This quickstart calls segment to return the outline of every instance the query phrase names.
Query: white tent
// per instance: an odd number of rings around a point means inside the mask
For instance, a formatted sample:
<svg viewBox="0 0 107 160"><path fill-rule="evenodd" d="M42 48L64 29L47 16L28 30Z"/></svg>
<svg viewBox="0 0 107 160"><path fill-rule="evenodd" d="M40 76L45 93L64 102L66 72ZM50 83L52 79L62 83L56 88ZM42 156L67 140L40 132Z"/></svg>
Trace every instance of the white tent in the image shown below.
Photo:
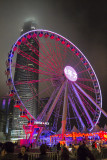
<svg viewBox="0 0 107 160"><path fill-rule="evenodd" d="M104 129L105 128L101 127L101 131L104 131Z"/></svg>
<svg viewBox="0 0 107 160"><path fill-rule="evenodd" d="M80 132L74 125L71 131L72 132L80 133L78 132Z"/></svg>
<svg viewBox="0 0 107 160"><path fill-rule="evenodd" d="M62 126L57 133L55 134L62 134ZM69 134L71 132L68 132L65 128L65 134Z"/></svg>
<svg viewBox="0 0 107 160"><path fill-rule="evenodd" d="M83 133L87 133L88 131L86 127L84 127L84 129L80 132Z"/></svg>
<svg viewBox="0 0 107 160"><path fill-rule="evenodd" d="M105 123L104 130L106 133L107 131L107 125Z"/></svg>
<svg viewBox="0 0 107 160"><path fill-rule="evenodd" d="M101 131L100 127L97 125L96 125L91 132L97 132Z"/></svg>

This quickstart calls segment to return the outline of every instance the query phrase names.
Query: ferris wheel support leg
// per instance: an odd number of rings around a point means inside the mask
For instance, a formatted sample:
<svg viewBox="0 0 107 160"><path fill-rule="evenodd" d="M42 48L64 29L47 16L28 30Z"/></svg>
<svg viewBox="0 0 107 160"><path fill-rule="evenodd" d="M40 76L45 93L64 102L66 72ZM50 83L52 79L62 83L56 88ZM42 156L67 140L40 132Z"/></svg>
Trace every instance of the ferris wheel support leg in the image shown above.
<svg viewBox="0 0 107 160"><path fill-rule="evenodd" d="M43 128L44 127L40 128L40 132L39 130L38 134L36 138L36 142L37 141L42 132Z"/></svg>
<svg viewBox="0 0 107 160"><path fill-rule="evenodd" d="M41 120L45 114L48 108L52 101L52 100L54 97L58 89L54 90L52 94L44 108L42 112L37 118L37 120Z"/></svg>
<svg viewBox="0 0 107 160"><path fill-rule="evenodd" d="M72 84L73 89L81 105L84 110L87 117L88 117L89 121L90 122L92 127L94 126L93 122L86 108L85 107L85 106L82 101L74 85Z"/></svg>
<svg viewBox="0 0 107 160"><path fill-rule="evenodd" d="M65 82L63 82L63 83L54 101L51 107L46 116L45 122L46 120L46 123L49 119L53 111L58 100L64 88L65 84ZM43 129L44 128L41 128L37 136L36 141L37 141Z"/></svg>
<svg viewBox="0 0 107 160"><path fill-rule="evenodd" d="M68 81L66 81L65 91L64 98L63 110L62 121L62 140L64 140L64 137L66 125L67 114L67 110L68 98Z"/></svg>
<svg viewBox="0 0 107 160"><path fill-rule="evenodd" d="M70 96L68 96L70 102L72 107L73 107L74 110L81 124L84 129L85 125L82 120L82 118L81 118L79 113L76 108L75 104L72 100Z"/></svg>
<svg viewBox="0 0 107 160"><path fill-rule="evenodd" d="M94 101L82 88L76 83L75 82L75 86L88 98L97 108L98 109L103 113L105 117L107 117L107 113Z"/></svg>
<svg viewBox="0 0 107 160"><path fill-rule="evenodd" d="M46 123L49 119L55 107L60 96L65 86L65 82L63 82L63 83L54 101L51 107L46 116L45 122L46 120Z"/></svg>

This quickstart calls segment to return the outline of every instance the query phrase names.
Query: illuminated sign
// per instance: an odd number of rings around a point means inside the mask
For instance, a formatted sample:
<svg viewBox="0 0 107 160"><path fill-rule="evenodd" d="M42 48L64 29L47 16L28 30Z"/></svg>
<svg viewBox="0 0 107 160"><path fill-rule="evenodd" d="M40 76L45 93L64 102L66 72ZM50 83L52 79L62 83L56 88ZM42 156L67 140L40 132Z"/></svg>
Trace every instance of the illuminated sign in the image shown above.
<svg viewBox="0 0 107 160"><path fill-rule="evenodd" d="M43 124L41 125L45 124L43 125L49 125L49 122L47 122L35 121L34 124Z"/></svg>
<svg viewBox="0 0 107 160"><path fill-rule="evenodd" d="M66 66L64 69L64 73L67 79L71 81L76 81L77 79L77 74L75 70L70 66Z"/></svg>

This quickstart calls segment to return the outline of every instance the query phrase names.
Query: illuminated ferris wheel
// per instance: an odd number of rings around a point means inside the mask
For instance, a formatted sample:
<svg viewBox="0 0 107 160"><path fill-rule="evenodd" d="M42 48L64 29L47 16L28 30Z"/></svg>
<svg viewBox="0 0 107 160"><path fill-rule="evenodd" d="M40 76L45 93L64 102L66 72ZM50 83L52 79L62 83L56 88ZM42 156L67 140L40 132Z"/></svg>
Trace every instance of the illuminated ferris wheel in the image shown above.
<svg viewBox="0 0 107 160"><path fill-rule="evenodd" d="M48 122L52 125L52 130L57 132L62 126L63 133L66 128L69 132L72 129L73 125L77 126L80 131L86 127L90 132L98 122L101 114L101 111L107 118L107 114L102 108L102 98L101 91L98 79L93 68L90 63L85 56L74 44L64 37L54 32L41 29L30 31L24 34L16 41L11 50L8 59L7 74L9 70L8 83L12 83L14 90L22 106L22 108L28 117L33 119L37 121ZM36 101L35 105L37 112L36 116L32 116L29 109L29 105L32 100ZM17 67L20 73L27 73L23 77L21 74L17 80L14 77ZM24 86L28 91L32 95L29 99L28 93L21 94L20 89ZM18 61L16 60L19 55L21 59ZM32 74L36 76L32 78Z"/></svg>

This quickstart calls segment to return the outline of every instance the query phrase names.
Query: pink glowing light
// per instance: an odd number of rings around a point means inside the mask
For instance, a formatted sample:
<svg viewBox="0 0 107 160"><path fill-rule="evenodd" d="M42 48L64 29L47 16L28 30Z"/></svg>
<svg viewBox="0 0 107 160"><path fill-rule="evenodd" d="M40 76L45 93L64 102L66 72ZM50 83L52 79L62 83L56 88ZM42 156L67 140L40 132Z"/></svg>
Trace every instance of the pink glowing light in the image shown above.
<svg viewBox="0 0 107 160"><path fill-rule="evenodd" d="M77 74L75 70L70 66L66 66L64 69L64 73L67 79L71 81L76 81L77 79Z"/></svg>

